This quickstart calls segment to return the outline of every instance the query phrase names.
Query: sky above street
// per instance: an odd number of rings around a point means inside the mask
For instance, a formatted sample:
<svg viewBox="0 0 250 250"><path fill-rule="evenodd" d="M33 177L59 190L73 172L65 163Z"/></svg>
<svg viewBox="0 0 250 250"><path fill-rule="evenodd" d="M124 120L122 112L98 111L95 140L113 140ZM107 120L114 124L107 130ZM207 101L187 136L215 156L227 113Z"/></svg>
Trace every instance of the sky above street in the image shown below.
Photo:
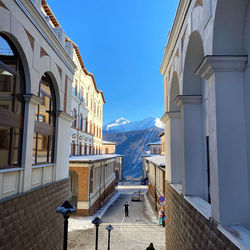
<svg viewBox="0 0 250 250"><path fill-rule="evenodd" d="M123 117L132 121L136 121L151 116L160 118L164 112L163 78L159 72L165 46L167 42L167 37L172 25L178 4L178 0L90 0L47 0L47 1L67 35L78 45L87 70L93 73L99 90L103 90L106 101L104 107L103 120L105 124L118 118Z"/></svg>

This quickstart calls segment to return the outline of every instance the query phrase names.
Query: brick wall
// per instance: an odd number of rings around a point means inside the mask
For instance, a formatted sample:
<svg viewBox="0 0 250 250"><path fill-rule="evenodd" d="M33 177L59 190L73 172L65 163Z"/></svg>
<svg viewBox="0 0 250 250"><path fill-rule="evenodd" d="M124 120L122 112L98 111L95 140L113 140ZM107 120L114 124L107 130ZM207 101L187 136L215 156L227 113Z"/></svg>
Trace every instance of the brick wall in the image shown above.
<svg viewBox="0 0 250 250"><path fill-rule="evenodd" d="M215 250L230 249L238 249L235 245L222 234L217 228L217 224L211 219L208 220L201 214L190 204L186 201L182 195L179 195L166 181L166 245L166 249L174 250L185 249L211 249Z"/></svg>
<svg viewBox="0 0 250 250"><path fill-rule="evenodd" d="M39 189L26 193L4 201L5 200L0 201L0 249L44 249L62 250L63 234L63 220L62 215L56 213L56 208L62 204L65 200L69 199L70 183L70 179L66 179L43 187Z"/></svg>

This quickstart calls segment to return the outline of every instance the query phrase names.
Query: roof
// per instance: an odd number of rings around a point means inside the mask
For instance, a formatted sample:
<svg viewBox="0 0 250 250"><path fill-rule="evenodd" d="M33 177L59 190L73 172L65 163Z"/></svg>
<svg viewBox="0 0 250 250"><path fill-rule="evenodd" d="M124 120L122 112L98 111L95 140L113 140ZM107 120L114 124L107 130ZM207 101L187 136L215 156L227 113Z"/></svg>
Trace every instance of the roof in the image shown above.
<svg viewBox="0 0 250 250"><path fill-rule="evenodd" d="M60 25L58 21L50 8L46 1L47 0L41 0L42 7L47 15L49 16L51 21L55 28L56 27L60 27Z"/></svg>
<svg viewBox="0 0 250 250"><path fill-rule="evenodd" d="M158 137L162 137L165 133L164 131L162 132L158 135Z"/></svg>
<svg viewBox="0 0 250 250"><path fill-rule="evenodd" d="M150 162L154 164L159 167L165 167L165 156L163 155L159 155L157 156L147 157L146 159Z"/></svg>
<svg viewBox="0 0 250 250"><path fill-rule="evenodd" d="M155 142L147 144L148 146L151 145L161 145L161 141L156 141L158 142Z"/></svg>
<svg viewBox="0 0 250 250"><path fill-rule="evenodd" d="M117 145L117 143L108 141L102 141L102 144L111 145Z"/></svg>
<svg viewBox="0 0 250 250"><path fill-rule="evenodd" d="M85 74L91 77L94 84L94 85L96 92L101 94L102 96L103 102L106 103L103 92L99 90L98 91L97 85L95 81L94 75L92 73L88 72L86 68L85 67L83 60L81 56L80 51L77 45L68 37L66 37L65 41L67 42L71 42L76 53L78 59L80 63L82 69Z"/></svg>
<svg viewBox="0 0 250 250"><path fill-rule="evenodd" d="M119 157L123 157L123 155L117 154L107 154L105 155L90 155L74 156L70 156L69 159L70 162L82 162L89 163L94 162L101 161L114 158Z"/></svg>

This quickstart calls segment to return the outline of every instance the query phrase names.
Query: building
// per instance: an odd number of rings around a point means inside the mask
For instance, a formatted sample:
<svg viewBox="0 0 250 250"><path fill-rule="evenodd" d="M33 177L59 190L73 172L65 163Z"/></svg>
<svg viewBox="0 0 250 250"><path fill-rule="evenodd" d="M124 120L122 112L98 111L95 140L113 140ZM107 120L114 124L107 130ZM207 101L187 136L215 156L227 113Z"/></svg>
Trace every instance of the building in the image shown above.
<svg viewBox="0 0 250 250"><path fill-rule="evenodd" d="M115 170L117 162L121 156L114 154L108 154L106 155L96 155L74 156L70 156L70 166L71 186L72 200L75 204L77 208L77 214L84 215L92 215L105 204L111 198L115 191L115 187L118 181Z"/></svg>
<svg viewBox="0 0 250 250"><path fill-rule="evenodd" d="M250 159L250 87L249 83L250 71L248 56L250 49L249 39L250 13L250 1L246 0L180 0L175 18L164 53L160 71L164 79L165 113L161 119L165 123L166 145L166 249L199 249L248 248L250 223L250 177L249 173Z"/></svg>
<svg viewBox="0 0 250 250"><path fill-rule="evenodd" d="M68 149L67 145L70 137L69 129L72 119L70 115L71 111L71 85L76 67L72 59L72 44L65 41L65 34L45 0L40 1L36 0L0 0L0 157L0 240L2 249L37 249L42 247L46 249L61 249L63 240L63 217L56 213L56 208L69 198L70 190L70 180L68 176Z"/></svg>
<svg viewBox="0 0 250 250"><path fill-rule="evenodd" d="M146 145L150 148L149 149L151 154L161 154L161 141L156 141L158 142L153 142Z"/></svg>
<svg viewBox="0 0 250 250"><path fill-rule="evenodd" d="M115 154L116 150L116 146L117 144L113 142L106 141L102 141L102 152L105 154Z"/></svg>
<svg viewBox="0 0 250 250"><path fill-rule="evenodd" d="M166 154L165 139L165 133L163 130L163 132L159 134L159 136L161 140L161 155L165 155Z"/></svg>
<svg viewBox="0 0 250 250"><path fill-rule="evenodd" d="M72 204L76 206L78 215L91 215L103 206L111 197L115 191L115 187L122 175L122 156L115 154L115 144L107 146L109 155L103 155L104 151L102 141L103 113L103 105L105 102L104 93L98 89L93 74L88 72L84 65L84 63L77 45L67 37L67 41L72 45L73 51L73 60L77 67L72 85L72 99L71 114L73 118L71 129L70 153L69 164L69 173L71 180L71 190L70 194Z"/></svg>
<svg viewBox="0 0 250 250"><path fill-rule="evenodd" d="M72 89L72 107L71 114L74 118L71 128L72 138L70 146L70 151L72 156L77 155L83 155L102 154L102 146L103 106L105 102L104 96L102 91L98 90L93 74L89 73L86 69L83 62L80 52L76 44L69 39L68 40L73 46L73 59L76 65L77 65L77 69L74 75L74 79Z"/></svg>
<svg viewBox="0 0 250 250"><path fill-rule="evenodd" d="M148 192L149 196L155 207L156 212L158 210L162 207L164 207L165 203L160 201L159 199L161 196L165 197L165 156L161 155L158 155L154 156L148 157L144 160L146 160L146 164L148 169Z"/></svg>

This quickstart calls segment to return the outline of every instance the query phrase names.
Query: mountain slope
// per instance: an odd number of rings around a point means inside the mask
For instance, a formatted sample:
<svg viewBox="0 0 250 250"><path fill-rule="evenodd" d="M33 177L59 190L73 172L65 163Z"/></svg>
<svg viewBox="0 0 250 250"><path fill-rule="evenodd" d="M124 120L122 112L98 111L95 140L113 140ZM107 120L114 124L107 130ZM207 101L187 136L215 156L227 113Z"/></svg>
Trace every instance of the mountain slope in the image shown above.
<svg viewBox="0 0 250 250"><path fill-rule="evenodd" d="M103 131L104 133L117 132L126 132L134 130L141 130L153 127L154 126L158 127L163 128L163 125L159 118L149 117L144 119L143 120L131 122L132 121L127 120L124 118L120 118L107 124L103 127Z"/></svg>
<svg viewBox="0 0 250 250"><path fill-rule="evenodd" d="M116 132L105 134L103 136L103 140L112 141L117 143L116 153L124 155L123 168L123 178L140 178L142 175L142 168L141 157L146 150L148 143L156 141L160 141L158 135L164 130L154 126L152 127L140 130L135 130L127 132Z"/></svg>

